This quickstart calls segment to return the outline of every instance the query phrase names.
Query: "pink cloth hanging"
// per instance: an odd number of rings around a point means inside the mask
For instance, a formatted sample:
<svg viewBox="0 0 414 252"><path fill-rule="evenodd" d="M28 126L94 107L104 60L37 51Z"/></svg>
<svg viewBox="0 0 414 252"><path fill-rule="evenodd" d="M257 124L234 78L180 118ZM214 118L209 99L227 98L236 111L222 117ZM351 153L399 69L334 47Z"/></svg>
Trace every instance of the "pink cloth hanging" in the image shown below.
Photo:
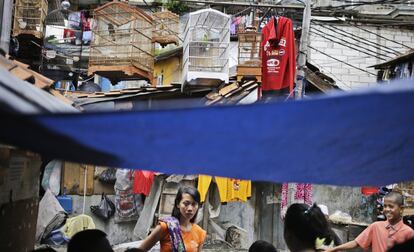
<svg viewBox="0 0 414 252"><path fill-rule="evenodd" d="M313 203L312 196L312 184L306 183L295 183L294 186L294 193L293 202L289 202L288 200L289 196L289 184L287 183L283 183L282 185L281 200L281 218L284 218L285 215L288 207L288 204L299 203L304 203L310 205L314 204Z"/></svg>

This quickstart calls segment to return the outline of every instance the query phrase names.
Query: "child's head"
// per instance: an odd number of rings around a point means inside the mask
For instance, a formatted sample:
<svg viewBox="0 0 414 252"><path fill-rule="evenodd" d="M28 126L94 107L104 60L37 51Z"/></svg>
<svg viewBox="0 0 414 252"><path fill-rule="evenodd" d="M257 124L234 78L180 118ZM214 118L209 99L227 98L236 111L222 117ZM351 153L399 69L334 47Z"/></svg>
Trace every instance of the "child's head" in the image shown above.
<svg viewBox="0 0 414 252"><path fill-rule="evenodd" d="M394 224L400 221L402 217L402 214L404 206L404 200L402 194L397 192L391 192L384 196L384 206L383 210L384 214L389 222L392 224Z"/></svg>
<svg viewBox="0 0 414 252"><path fill-rule="evenodd" d="M276 248L270 243L266 241L262 240L257 240L250 246L248 252L277 252Z"/></svg>
<svg viewBox="0 0 414 252"><path fill-rule="evenodd" d="M174 207L172 212L172 216L177 218L179 221L182 217L190 219L190 222L194 222L197 216L198 210L201 204L200 198L200 194L196 188L192 187L180 187L175 198Z"/></svg>
<svg viewBox="0 0 414 252"><path fill-rule="evenodd" d="M284 238L288 247L292 251L297 251L309 249L315 250L316 238L325 239L323 244L329 245L333 240L332 234L327 221L324 215L318 206L314 204L310 207L306 204L292 204L288 209L285 217L284 228Z"/></svg>
<svg viewBox="0 0 414 252"><path fill-rule="evenodd" d="M113 252L111 245L107 239L106 235L103 231L96 229L91 229L87 230L84 230L77 233L72 237L68 244L67 252Z"/></svg>

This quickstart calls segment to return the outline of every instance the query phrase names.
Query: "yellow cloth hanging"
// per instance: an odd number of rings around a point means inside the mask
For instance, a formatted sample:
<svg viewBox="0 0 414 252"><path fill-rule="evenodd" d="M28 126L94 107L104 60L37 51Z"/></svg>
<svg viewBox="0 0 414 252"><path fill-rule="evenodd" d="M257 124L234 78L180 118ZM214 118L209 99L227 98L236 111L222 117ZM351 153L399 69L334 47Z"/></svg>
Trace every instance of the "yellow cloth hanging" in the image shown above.
<svg viewBox="0 0 414 252"><path fill-rule="evenodd" d="M243 201L243 202L247 201L247 198L251 196L251 182L250 180L246 180L234 179L230 178L229 180L228 178L228 183L227 200L230 201Z"/></svg>
<svg viewBox="0 0 414 252"><path fill-rule="evenodd" d="M220 197L220 201L223 203L228 201L227 195L228 187L228 178L222 177L215 176L215 181L217 185Z"/></svg>
<svg viewBox="0 0 414 252"><path fill-rule="evenodd" d="M201 202L204 202L206 197L206 195L212 179L212 177L208 175L199 175L198 178L198 184L197 188L200 194L200 198Z"/></svg>
<svg viewBox="0 0 414 252"><path fill-rule="evenodd" d="M215 176L214 179L217 185L220 197L220 202L222 203L234 201L247 201L248 198L251 197L251 180L244 180L221 177ZM200 197L201 203L205 201L208 190L212 180L212 177L208 175L198 175L198 184L197 188L200 193Z"/></svg>

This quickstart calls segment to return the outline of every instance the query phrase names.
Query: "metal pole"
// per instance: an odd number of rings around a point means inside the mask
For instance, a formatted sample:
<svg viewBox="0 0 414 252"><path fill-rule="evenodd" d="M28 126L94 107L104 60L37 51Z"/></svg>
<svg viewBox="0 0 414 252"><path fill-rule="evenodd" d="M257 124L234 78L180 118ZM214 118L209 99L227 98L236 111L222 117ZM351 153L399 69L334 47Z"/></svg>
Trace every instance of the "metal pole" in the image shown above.
<svg viewBox="0 0 414 252"><path fill-rule="evenodd" d="M300 99L303 98L304 92L304 82L306 65L307 55L308 53L309 35L311 12L310 0L305 0L305 6L303 15L302 28L301 38L299 48L298 67L296 87L296 99Z"/></svg>

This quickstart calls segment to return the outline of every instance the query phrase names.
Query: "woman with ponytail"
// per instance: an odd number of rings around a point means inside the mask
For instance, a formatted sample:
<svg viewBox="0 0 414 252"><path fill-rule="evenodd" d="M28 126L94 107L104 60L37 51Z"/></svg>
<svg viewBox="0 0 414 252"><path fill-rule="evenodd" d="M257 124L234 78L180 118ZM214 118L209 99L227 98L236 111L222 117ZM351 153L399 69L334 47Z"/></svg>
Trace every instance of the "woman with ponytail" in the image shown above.
<svg viewBox="0 0 414 252"><path fill-rule="evenodd" d="M284 238L289 249L292 252L318 251L335 245L339 245L340 241L336 235L331 229L324 215L319 207L315 204L309 206L306 204L299 204L295 203L289 207L286 213L284 225Z"/></svg>

